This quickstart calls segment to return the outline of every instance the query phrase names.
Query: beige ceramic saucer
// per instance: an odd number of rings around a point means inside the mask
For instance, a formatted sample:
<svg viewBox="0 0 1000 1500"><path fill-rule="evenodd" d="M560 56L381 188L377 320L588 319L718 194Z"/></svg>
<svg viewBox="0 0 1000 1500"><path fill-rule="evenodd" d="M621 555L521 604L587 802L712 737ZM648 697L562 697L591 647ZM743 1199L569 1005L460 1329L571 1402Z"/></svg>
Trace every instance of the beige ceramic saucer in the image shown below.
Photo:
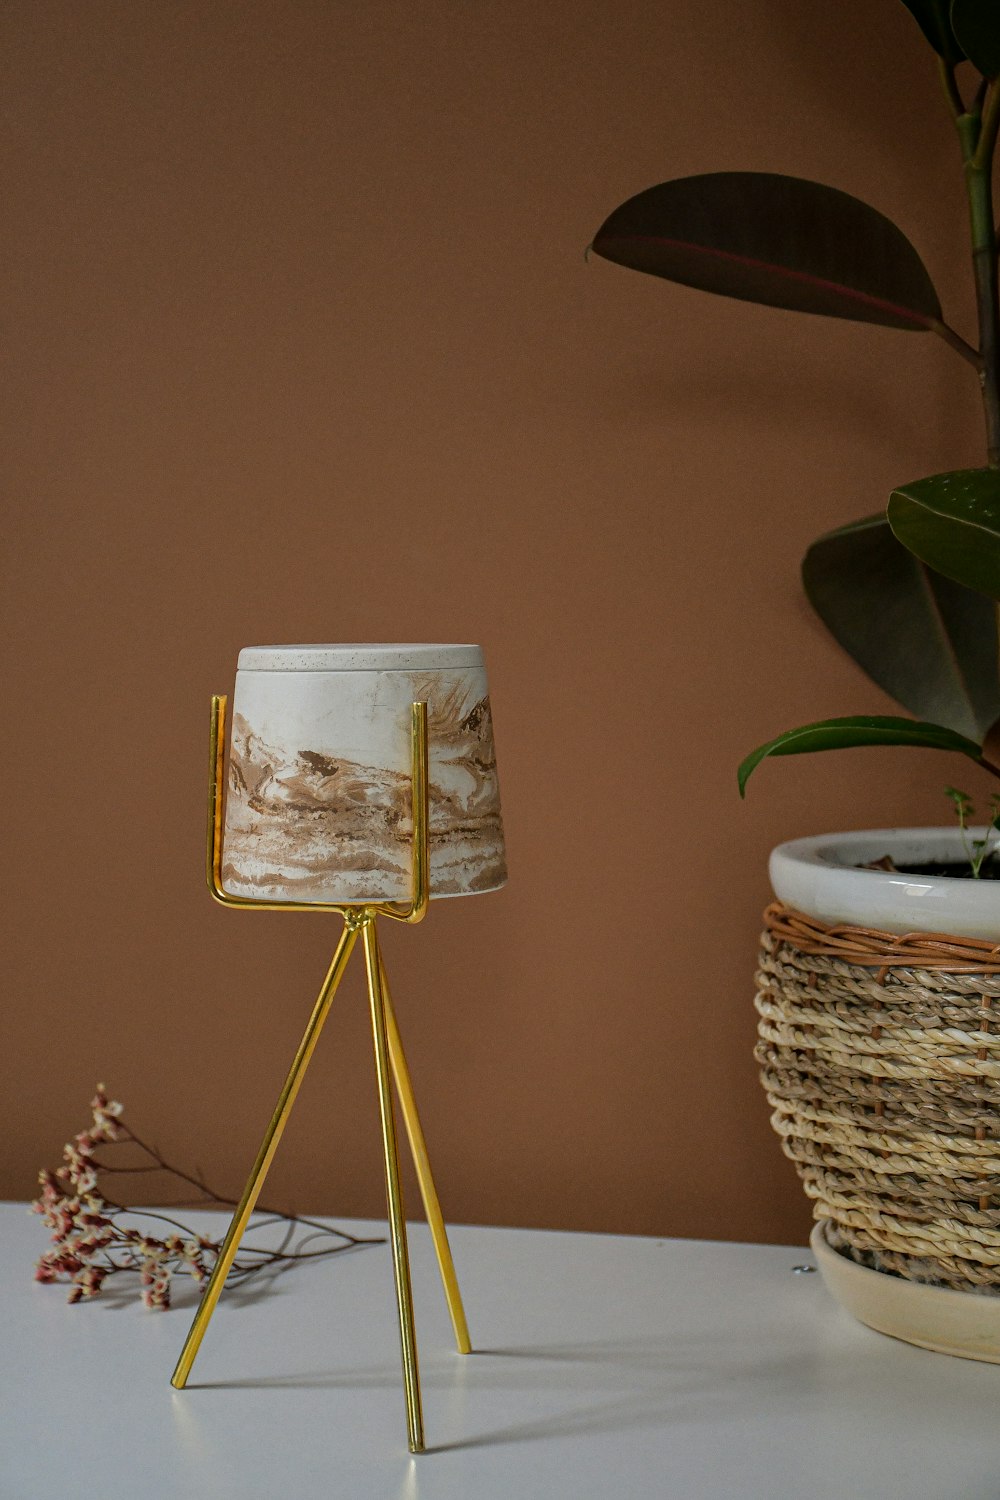
<svg viewBox="0 0 1000 1500"><path fill-rule="evenodd" d="M815 1224L809 1242L828 1290L843 1307L865 1325L901 1340L933 1351L975 1360L1000 1364L1000 1298L915 1283L861 1266L831 1248L824 1237L827 1220Z"/></svg>

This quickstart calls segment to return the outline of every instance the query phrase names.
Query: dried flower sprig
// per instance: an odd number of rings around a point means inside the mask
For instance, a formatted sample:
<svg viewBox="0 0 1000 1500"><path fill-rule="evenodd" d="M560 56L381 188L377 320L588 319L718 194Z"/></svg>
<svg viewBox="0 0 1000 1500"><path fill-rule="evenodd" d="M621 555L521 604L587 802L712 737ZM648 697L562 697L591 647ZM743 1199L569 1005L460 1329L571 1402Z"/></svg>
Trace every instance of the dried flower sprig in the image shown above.
<svg viewBox="0 0 1000 1500"><path fill-rule="evenodd" d="M41 1282L70 1281L69 1303L97 1297L108 1277L123 1272L138 1273L145 1307L162 1311L170 1306L172 1275L185 1274L204 1284L220 1252L222 1242L195 1232L165 1213L129 1207L106 1196L101 1179L108 1174L162 1173L197 1189L197 1197L166 1205L172 1208L235 1206L235 1201L214 1192L199 1173L191 1174L167 1163L157 1149L140 1139L123 1119L123 1105L110 1098L104 1085L97 1085L90 1126L64 1147L62 1166L39 1172L40 1195L31 1207L52 1231L52 1245L36 1263L35 1279ZM243 1244L227 1278L227 1286L241 1283L265 1268L329 1255L381 1240L361 1238L304 1217L261 1207L257 1230L283 1223L288 1227L278 1247L269 1249ZM119 1222L125 1215L163 1221L173 1230L162 1239ZM139 1162L111 1163L95 1154L123 1147L142 1153ZM336 1243L313 1249L303 1247L318 1238L332 1238ZM312 1230L290 1249L297 1228Z"/></svg>

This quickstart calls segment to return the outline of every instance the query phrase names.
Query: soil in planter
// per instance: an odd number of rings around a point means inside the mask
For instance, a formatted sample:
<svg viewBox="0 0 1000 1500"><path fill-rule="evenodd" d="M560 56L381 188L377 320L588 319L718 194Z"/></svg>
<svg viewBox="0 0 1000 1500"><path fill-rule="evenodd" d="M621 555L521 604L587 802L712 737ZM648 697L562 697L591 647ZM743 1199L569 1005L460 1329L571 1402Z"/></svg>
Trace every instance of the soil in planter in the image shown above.
<svg viewBox="0 0 1000 1500"><path fill-rule="evenodd" d="M934 862L920 864L908 863L901 866L894 863L890 856L886 856L882 859L856 868L881 870L891 873L899 873L930 877L946 877L967 879L972 877L972 868L969 862L942 863ZM992 855L981 867L979 876L980 880L1000 880L1000 860Z"/></svg>

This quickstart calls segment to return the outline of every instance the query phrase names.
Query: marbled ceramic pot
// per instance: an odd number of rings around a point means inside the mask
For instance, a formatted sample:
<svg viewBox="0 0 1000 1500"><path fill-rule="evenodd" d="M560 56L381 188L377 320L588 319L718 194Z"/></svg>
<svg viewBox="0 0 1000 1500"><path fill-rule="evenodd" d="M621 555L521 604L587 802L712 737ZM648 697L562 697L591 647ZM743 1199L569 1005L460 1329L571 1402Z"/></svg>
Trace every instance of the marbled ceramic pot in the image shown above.
<svg viewBox="0 0 1000 1500"><path fill-rule="evenodd" d="M229 778L224 829L222 880L230 893L263 899L347 903L407 901L411 883L411 703L428 701L431 897L471 894L498 888L507 878L490 705L482 651L474 645L302 645L245 648L240 654L233 705Z"/></svg>

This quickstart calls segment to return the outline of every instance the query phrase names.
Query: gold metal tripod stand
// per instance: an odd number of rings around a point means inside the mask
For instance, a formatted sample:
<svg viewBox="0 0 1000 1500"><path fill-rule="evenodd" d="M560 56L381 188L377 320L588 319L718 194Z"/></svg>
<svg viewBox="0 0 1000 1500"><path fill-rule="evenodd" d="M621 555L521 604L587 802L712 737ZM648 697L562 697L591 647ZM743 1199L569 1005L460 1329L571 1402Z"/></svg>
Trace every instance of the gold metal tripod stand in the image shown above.
<svg viewBox="0 0 1000 1500"><path fill-rule="evenodd" d="M389 1219L399 1320L409 1448L414 1454L425 1449L405 1219L403 1209L390 1073L395 1083L459 1353L470 1353L471 1345L460 1292L392 1004L378 937L378 916L413 924L425 917L429 893L427 703L412 704L411 735L412 771L412 892L410 902L358 905L255 900L235 897L223 890L221 876L226 697L212 699L207 857L207 879L212 896L230 908L337 912L346 923L329 969L176 1366L171 1383L177 1389L184 1388L248 1222L252 1214L334 996L359 936L363 944L370 1004L383 1143Z"/></svg>

